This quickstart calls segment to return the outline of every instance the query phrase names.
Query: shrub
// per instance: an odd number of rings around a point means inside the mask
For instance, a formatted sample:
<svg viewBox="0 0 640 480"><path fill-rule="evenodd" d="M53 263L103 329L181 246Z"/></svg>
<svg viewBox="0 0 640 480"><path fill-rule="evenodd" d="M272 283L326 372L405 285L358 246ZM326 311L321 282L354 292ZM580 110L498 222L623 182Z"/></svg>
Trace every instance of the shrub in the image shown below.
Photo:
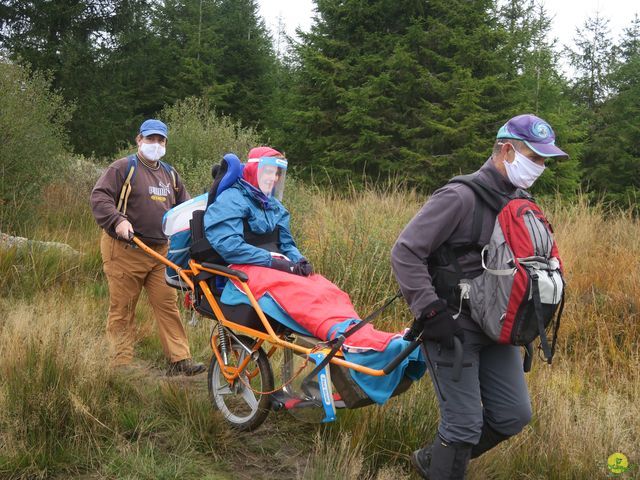
<svg viewBox="0 0 640 480"><path fill-rule="evenodd" d="M40 189L59 168L60 157L65 151L67 144L67 137L64 127L71 117L72 108L66 104L58 93L50 90L50 80L41 73L30 71L28 67L5 63L0 63L0 130L2 134L0 145L0 229L11 230L28 220L29 208L38 202L38 194Z"/></svg>
<svg viewBox="0 0 640 480"><path fill-rule="evenodd" d="M160 117L166 121L169 127L169 141L167 151L167 161L175 167L184 180L190 192L194 195L209 189L211 182L211 169L213 165L218 163L224 154L230 152L236 153L241 159L245 158L249 149L260 144L256 131L251 128L245 128L227 116L220 116L210 109L205 101L191 97L165 108Z"/></svg>

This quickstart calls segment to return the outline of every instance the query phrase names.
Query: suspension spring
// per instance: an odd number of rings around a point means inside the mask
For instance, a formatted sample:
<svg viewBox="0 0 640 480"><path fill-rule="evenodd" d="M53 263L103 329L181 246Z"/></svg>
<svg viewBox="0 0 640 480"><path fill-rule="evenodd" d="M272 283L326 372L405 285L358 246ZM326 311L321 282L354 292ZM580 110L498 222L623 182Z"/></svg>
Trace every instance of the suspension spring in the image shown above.
<svg viewBox="0 0 640 480"><path fill-rule="evenodd" d="M228 351L229 346L228 345L228 337L222 324L218 321L217 327L218 331L220 351L225 366L229 364Z"/></svg>

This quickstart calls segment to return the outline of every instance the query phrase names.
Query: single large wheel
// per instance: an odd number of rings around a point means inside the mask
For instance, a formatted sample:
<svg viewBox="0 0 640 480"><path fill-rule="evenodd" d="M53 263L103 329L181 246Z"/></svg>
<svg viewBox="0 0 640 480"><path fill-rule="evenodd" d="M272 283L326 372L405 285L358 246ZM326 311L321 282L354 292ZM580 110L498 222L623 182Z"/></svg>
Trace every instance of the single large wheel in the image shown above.
<svg viewBox="0 0 640 480"><path fill-rule="evenodd" d="M215 355L212 356L208 372L208 385L210 397L214 406L219 410L234 429L245 431L254 430L262 424L268 415L271 404L269 395L255 392L267 392L274 389L274 380L272 370L267 356L261 348L251 354L251 359L241 373L242 381L238 378L231 385L225 378ZM249 354L246 349L251 350L255 342L251 338L238 335L236 341L233 337L229 337L230 350L228 355L230 366L239 366ZM237 342L241 342L247 349Z"/></svg>

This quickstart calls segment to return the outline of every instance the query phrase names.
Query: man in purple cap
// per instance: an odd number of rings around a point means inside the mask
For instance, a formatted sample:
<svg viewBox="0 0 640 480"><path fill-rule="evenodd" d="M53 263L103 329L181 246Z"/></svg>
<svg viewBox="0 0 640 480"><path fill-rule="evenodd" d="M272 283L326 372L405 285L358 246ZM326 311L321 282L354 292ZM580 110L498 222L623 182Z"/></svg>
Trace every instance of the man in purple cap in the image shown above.
<svg viewBox="0 0 640 480"><path fill-rule="evenodd" d="M411 462L422 477L433 480L463 479L469 460L478 457L502 441L520 432L531 419L531 406L523 369L522 358L518 347L492 342L471 318L468 308L461 302L457 285L462 278L471 279L482 273L481 247L489 243L496 219L496 212L486 206L467 184L451 182L436 191L400 234L391 252L392 267L403 294L416 320L410 332L421 332L430 361L430 373L440 405L440 421L435 439L424 447L412 453ZM546 158L567 157L566 153L555 146L555 136L550 124L535 116L528 114L513 117L499 130L491 156L480 169L471 175L474 180L506 196L514 194L516 189L528 189L544 171ZM455 358L452 348L456 337L463 345L462 373L458 382L453 380L452 368Z"/></svg>
<svg viewBox="0 0 640 480"><path fill-rule="evenodd" d="M108 282L110 299L107 323L107 336L111 350L111 365L116 366L126 366L132 363L136 338L135 309L139 295L144 286L154 313L164 353L170 363L168 375L194 375L205 371L204 364L192 362L189 345L176 303L176 293L165 281L163 264L127 242L134 231L146 244L165 257L168 249L167 240L162 231L162 218L166 211L190 198L177 172L170 166L160 160L164 155L168 136L167 126L159 120L150 119L143 122L136 140L137 153L115 161L106 170L97 182L91 194L91 208L97 223L102 227L101 250L104 271Z"/></svg>

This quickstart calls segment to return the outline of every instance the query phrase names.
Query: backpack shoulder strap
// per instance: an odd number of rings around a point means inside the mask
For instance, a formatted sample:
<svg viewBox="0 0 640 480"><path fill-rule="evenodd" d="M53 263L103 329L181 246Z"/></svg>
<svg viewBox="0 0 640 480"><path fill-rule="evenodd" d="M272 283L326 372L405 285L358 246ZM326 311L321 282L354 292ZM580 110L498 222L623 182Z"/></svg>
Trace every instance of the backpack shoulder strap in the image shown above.
<svg viewBox="0 0 640 480"><path fill-rule="evenodd" d="M137 154L133 154L127 157L128 161L127 169L125 174L125 178L119 197L117 206L117 210L121 212L123 215L126 214L127 202L132 189L131 184L135 176L138 161L137 160Z"/></svg>
<svg viewBox="0 0 640 480"><path fill-rule="evenodd" d="M483 204L487 205L494 211L499 212L497 200L492 196L492 192L485 189L483 183L477 183L473 175L461 175L451 179L449 183L460 183L466 185L474 192L475 196L481 199ZM471 246L479 245L479 242L482 231L484 213L485 209L483 208L475 208L473 214L474 214L472 226L471 239Z"/></svg>
<svg viewBox="0 0 640 480"><path fill-rule="evenodd" d="M476 195L478 197L490 208L497 213L507 204L510 199L508 196L490 187L472 175L461 175L451 179L449 183L461 183L471 188Z"/></svg>
<svg viewBox="0 0 640 480"><path fill-rule="evenodd" d="M177 183L177 173L175 169L169 164L160 160L159 162L163 169L171 176L172 180L173 187L175 191L179 190Z"/></svg>

